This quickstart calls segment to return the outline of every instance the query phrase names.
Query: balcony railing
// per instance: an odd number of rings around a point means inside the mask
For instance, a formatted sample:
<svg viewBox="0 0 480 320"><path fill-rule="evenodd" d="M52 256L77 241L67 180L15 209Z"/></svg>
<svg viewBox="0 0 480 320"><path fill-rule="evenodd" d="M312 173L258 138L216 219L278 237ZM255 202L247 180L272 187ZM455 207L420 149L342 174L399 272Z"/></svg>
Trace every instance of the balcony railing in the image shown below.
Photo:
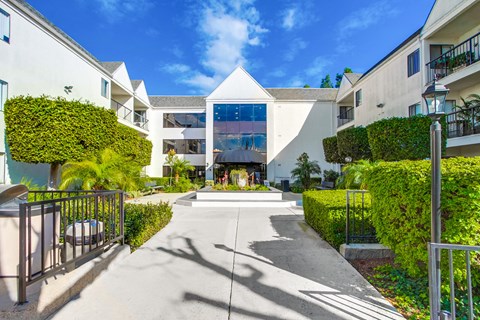
<svg viewBox="0 0 480 320"><path fill-rule="evenodd" d="M339 127L354 120L354 107L350 107L344 111L340 111L340 113L337 117L338 121L338 123L337 127Z"/></svg>
<svg viewBox="0 0 480 320"><path fill-rule="evenodd" d="M119 117L121 119L131 122L131 120L130 116L132 112L132 110L120 103L112 99L111 101L111 105L112 109L116 111L117 117Z"/></svg>
<svg viewBox="0 0 480 320"><path fill-rule="evenodd" d="M134 112L134 125L135 125L143 129L148 131L148 120L143 114L136 112Z"/></svg>
<svg viewBox="0 0 480 320"><path fill-rule="evenodd" d="M438 80L451 74L466 66L470 65L480 60L480 33L477 34L468 39L440 56L426 64L427 68L427 79L430 84L434 79Z"/></svg>
<svg viewBox="0 0 480 320"><path fill-rule="evenodd" d="M111 101L111 108L116 111L117 117L119 118L127 121L134 124L136 126L148 131L148 119L142 114L138 112L133 111L131 109L118 102L113 99ZM132 121L132 116L131 118L132 111L133 113L133 123Z"/></svg>
<svg viewBox="0 0 480 320"><path fill-rule="evenodd" d="M457 137L466 136L480 133L480 106L459 110L446 115L447 127L448 138L452 138Z"/></svg>

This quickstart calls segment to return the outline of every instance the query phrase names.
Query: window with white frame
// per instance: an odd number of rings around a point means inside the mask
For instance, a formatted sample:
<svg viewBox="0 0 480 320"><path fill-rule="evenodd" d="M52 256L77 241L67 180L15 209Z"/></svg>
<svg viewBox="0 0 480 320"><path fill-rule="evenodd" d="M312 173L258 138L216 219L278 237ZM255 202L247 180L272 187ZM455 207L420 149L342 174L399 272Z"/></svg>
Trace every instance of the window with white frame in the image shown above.
<svg viewBox="0 0 480 320"><path fill-rule="evenodd" d="M355 106L357 107L361 105L362 103L362 89L361 89L355 92Z"/></svg>
<svg viewBox="0 0 480 320"><path fill-rule="evenodd" d="M109 82L103 78L101 80L101 95L106 98L108 98L109 92Z"/></svg>
<svg viewBox="0 0 480 320"><path fill-rule="evenodd" d="M421 103L415 103L417 104L410 105L408 109L409 113L409 117L412 117L417 115L422 114L422 107Z"/></svg>
<svg viewBox="0 0 480 320"><path fill-rule="evenodd" d="M3 111L4 109L4 105L7 99L8 95L8 83L1 80L0 81L0 111Z"/></svg>
<svg viewBox="0 0 480 320"><path fill-rule="evenodd" d="M412 53L407 57L408 73L408 77L409 77L419 72L420 70L420 64L419 49L418 49Z"/></svg>
<svg viewBox="0 0 480 320"><path fill-rule="evenodd" d="M8 43L10 42L10 14L0 8L0 40L2 40Z"/></svg>

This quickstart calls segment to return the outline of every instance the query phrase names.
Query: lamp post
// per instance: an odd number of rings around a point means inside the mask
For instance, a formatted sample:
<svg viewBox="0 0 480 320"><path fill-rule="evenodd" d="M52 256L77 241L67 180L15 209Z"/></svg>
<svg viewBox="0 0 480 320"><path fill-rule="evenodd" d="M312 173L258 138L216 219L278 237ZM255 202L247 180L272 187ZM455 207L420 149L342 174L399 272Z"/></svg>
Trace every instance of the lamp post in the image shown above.
<svg viewBox="0 0 480 320"><path fill-rule="evenodd" d="M427 108L427 115L433 120L430 129L431 169L431 243L441 243L441 139L442 129L439 121L442 115L444 115L446 97L449 91L446 87L434 80L432 84L428 86L422 95L425 101ZM440 252L436 248L435 257L436 258L434 271L429 269L430 295L430 306L432 313L433 319L436 319L440 311L440 303L439 299L441 279L440 270Z"/></svg>

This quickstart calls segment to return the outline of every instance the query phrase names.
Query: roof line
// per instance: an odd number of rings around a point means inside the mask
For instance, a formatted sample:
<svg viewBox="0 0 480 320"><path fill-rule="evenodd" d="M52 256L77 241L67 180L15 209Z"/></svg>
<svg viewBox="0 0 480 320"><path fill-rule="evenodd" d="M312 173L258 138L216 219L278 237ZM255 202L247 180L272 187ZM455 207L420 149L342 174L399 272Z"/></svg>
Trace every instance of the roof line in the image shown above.
<svg viewBox="0 0 480 320"><path fill-rule="evenodd" d="M359 79L359 81L365 77L372 71L377 67L380 65L389 58L406 44L420 34L423 28L423 26L422 26L410 36L399 45L395 48L383 58L379 61L373 66L364 73Z"/></svg>

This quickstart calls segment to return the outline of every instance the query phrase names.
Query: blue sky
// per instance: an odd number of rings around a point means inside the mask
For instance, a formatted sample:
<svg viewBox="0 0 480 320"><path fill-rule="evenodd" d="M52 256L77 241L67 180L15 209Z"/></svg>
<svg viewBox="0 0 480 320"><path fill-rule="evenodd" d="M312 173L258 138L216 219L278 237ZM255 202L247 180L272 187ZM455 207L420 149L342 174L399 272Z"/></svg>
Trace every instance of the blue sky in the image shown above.
<svg viewBox="0 0 480 320"><path fill-rule="evenodd" d="M415 31L423 25L435 0L347 0L333 1L311 0L187 0L183 1L139 0L28 0L29 3L89 51L101 61L125 61L131 78L145 80L149 95L185 95L208 94L238 65L243 65L263 87L302 87L305 83L318 88L323 77L329 73L334 80L336 72L342 72L345 67L350 67L355 72L365 72Z"/></svg>

